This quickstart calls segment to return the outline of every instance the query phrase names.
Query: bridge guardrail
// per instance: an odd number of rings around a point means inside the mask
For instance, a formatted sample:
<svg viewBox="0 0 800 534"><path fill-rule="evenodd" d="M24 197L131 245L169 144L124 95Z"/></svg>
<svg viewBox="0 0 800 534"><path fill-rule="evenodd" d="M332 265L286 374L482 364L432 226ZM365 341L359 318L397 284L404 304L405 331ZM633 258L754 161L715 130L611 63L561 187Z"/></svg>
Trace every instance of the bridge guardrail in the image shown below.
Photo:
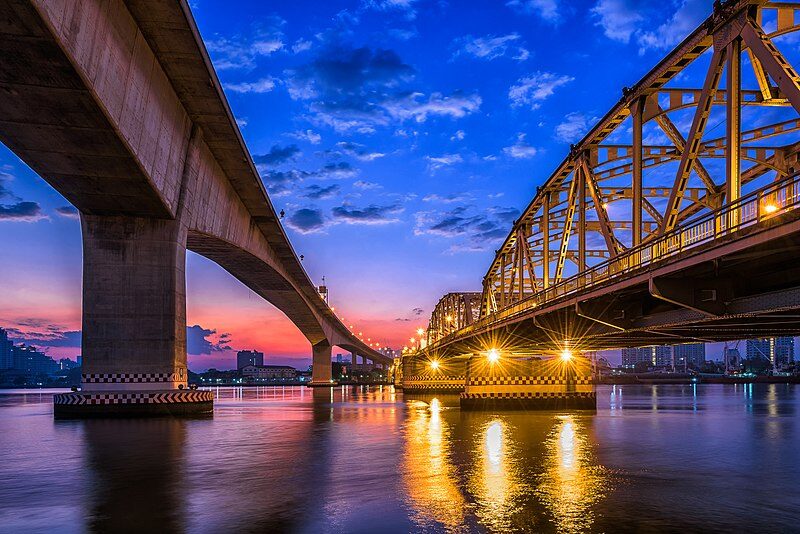
<svg viewBox="0 0 800 534"><path fill-rule="evenodd" d="M487 326L494 321L511 317L576 292L622 276L631 274L631 270L637 270L654 265L683 252L711 242L719 237L751 227L800 207L800 175L793 175L748 194L729 204L718 209L689 220L685 225L657 238L653 239L551 286L479 320L471 325L442 337L436 342L444 342Z"/></svg>

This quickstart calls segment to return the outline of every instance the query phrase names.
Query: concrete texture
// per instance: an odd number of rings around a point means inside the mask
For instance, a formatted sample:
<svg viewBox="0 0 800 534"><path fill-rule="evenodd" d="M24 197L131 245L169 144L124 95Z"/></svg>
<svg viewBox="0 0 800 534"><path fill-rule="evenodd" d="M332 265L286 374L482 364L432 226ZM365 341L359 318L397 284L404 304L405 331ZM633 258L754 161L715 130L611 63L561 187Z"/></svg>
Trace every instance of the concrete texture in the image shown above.
<svg viewBox="0 0 800 534"><path fill-rule="evenodd" d="M389 359L364 344L343 325L319 296L292 249L244 143L185 0L0 0L0 139L81 211L84 244L84 280L83 357L86 375L97 375L86 387L96 390L142 386L136 379L148 382L147 389L172 388L185 383L185 249L207 256L285 313L316 348L327 346L328 363L332 344L389 364ZM314 350L315 378L330 379L321 366L323 350Z"/></svg>

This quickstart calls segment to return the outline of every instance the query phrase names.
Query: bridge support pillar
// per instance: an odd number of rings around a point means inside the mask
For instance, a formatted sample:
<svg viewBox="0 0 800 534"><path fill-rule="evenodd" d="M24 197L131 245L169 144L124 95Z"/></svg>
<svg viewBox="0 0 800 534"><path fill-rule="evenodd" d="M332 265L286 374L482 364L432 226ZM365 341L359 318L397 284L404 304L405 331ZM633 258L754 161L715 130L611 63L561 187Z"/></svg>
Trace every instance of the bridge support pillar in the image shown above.
<svg viewBox="0 0 800 534"><path fill-rule="evenodd" d="M308 386L315 387L330 387L336 385L332 379L332 366L331 362L332 350L331 344L326 341L312 345L312 379Z"/></svg>
<svg viewBox="0 0 800 534"><path fill-rule="evenodd" d="M83 269L82 384L81 392L55 396L54 410L55 416L181 414L211 412L213 399L211 391L188 391L187 381L185 298L185 233L177 221L118 216L112 217L82 215L84 265Z"/></svg>

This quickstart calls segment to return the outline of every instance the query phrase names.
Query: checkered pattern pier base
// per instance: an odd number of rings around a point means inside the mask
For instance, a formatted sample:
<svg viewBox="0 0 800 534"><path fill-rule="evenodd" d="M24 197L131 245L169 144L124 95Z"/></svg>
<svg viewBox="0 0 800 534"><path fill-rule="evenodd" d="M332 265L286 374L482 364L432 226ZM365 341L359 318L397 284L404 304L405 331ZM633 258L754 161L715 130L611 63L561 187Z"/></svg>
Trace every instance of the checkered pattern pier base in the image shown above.
<svg viewBox="0 0 800 534"><path fill-rule="evenodd" d="M111 392L75 392L54 395L54 414L58 417L135 416L160 415L193 415L213 412L213 392L203 390L171 390L169 391L143 391L133 392L129 391Z"/></svg>

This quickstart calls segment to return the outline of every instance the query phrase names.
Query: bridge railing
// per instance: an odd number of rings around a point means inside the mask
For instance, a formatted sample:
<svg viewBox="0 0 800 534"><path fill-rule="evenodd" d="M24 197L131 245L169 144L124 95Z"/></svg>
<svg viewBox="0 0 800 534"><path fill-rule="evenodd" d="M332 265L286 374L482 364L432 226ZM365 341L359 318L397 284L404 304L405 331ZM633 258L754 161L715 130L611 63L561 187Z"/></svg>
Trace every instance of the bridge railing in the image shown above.
<svg viewBox="0 0 800 534"><path fill-rule="evenodd" d="M664 235L650 239L637 247L629 249L613 258L592 267L502 309L468 326L441 338L438 342L446 342L450 339L478 330L496 321L509 318L582 290L626 276L712 242L718 238L729 235L760 224L800 207L800 175L793 175L750 193L729 204L690 220L682 226Z"/></svg>

